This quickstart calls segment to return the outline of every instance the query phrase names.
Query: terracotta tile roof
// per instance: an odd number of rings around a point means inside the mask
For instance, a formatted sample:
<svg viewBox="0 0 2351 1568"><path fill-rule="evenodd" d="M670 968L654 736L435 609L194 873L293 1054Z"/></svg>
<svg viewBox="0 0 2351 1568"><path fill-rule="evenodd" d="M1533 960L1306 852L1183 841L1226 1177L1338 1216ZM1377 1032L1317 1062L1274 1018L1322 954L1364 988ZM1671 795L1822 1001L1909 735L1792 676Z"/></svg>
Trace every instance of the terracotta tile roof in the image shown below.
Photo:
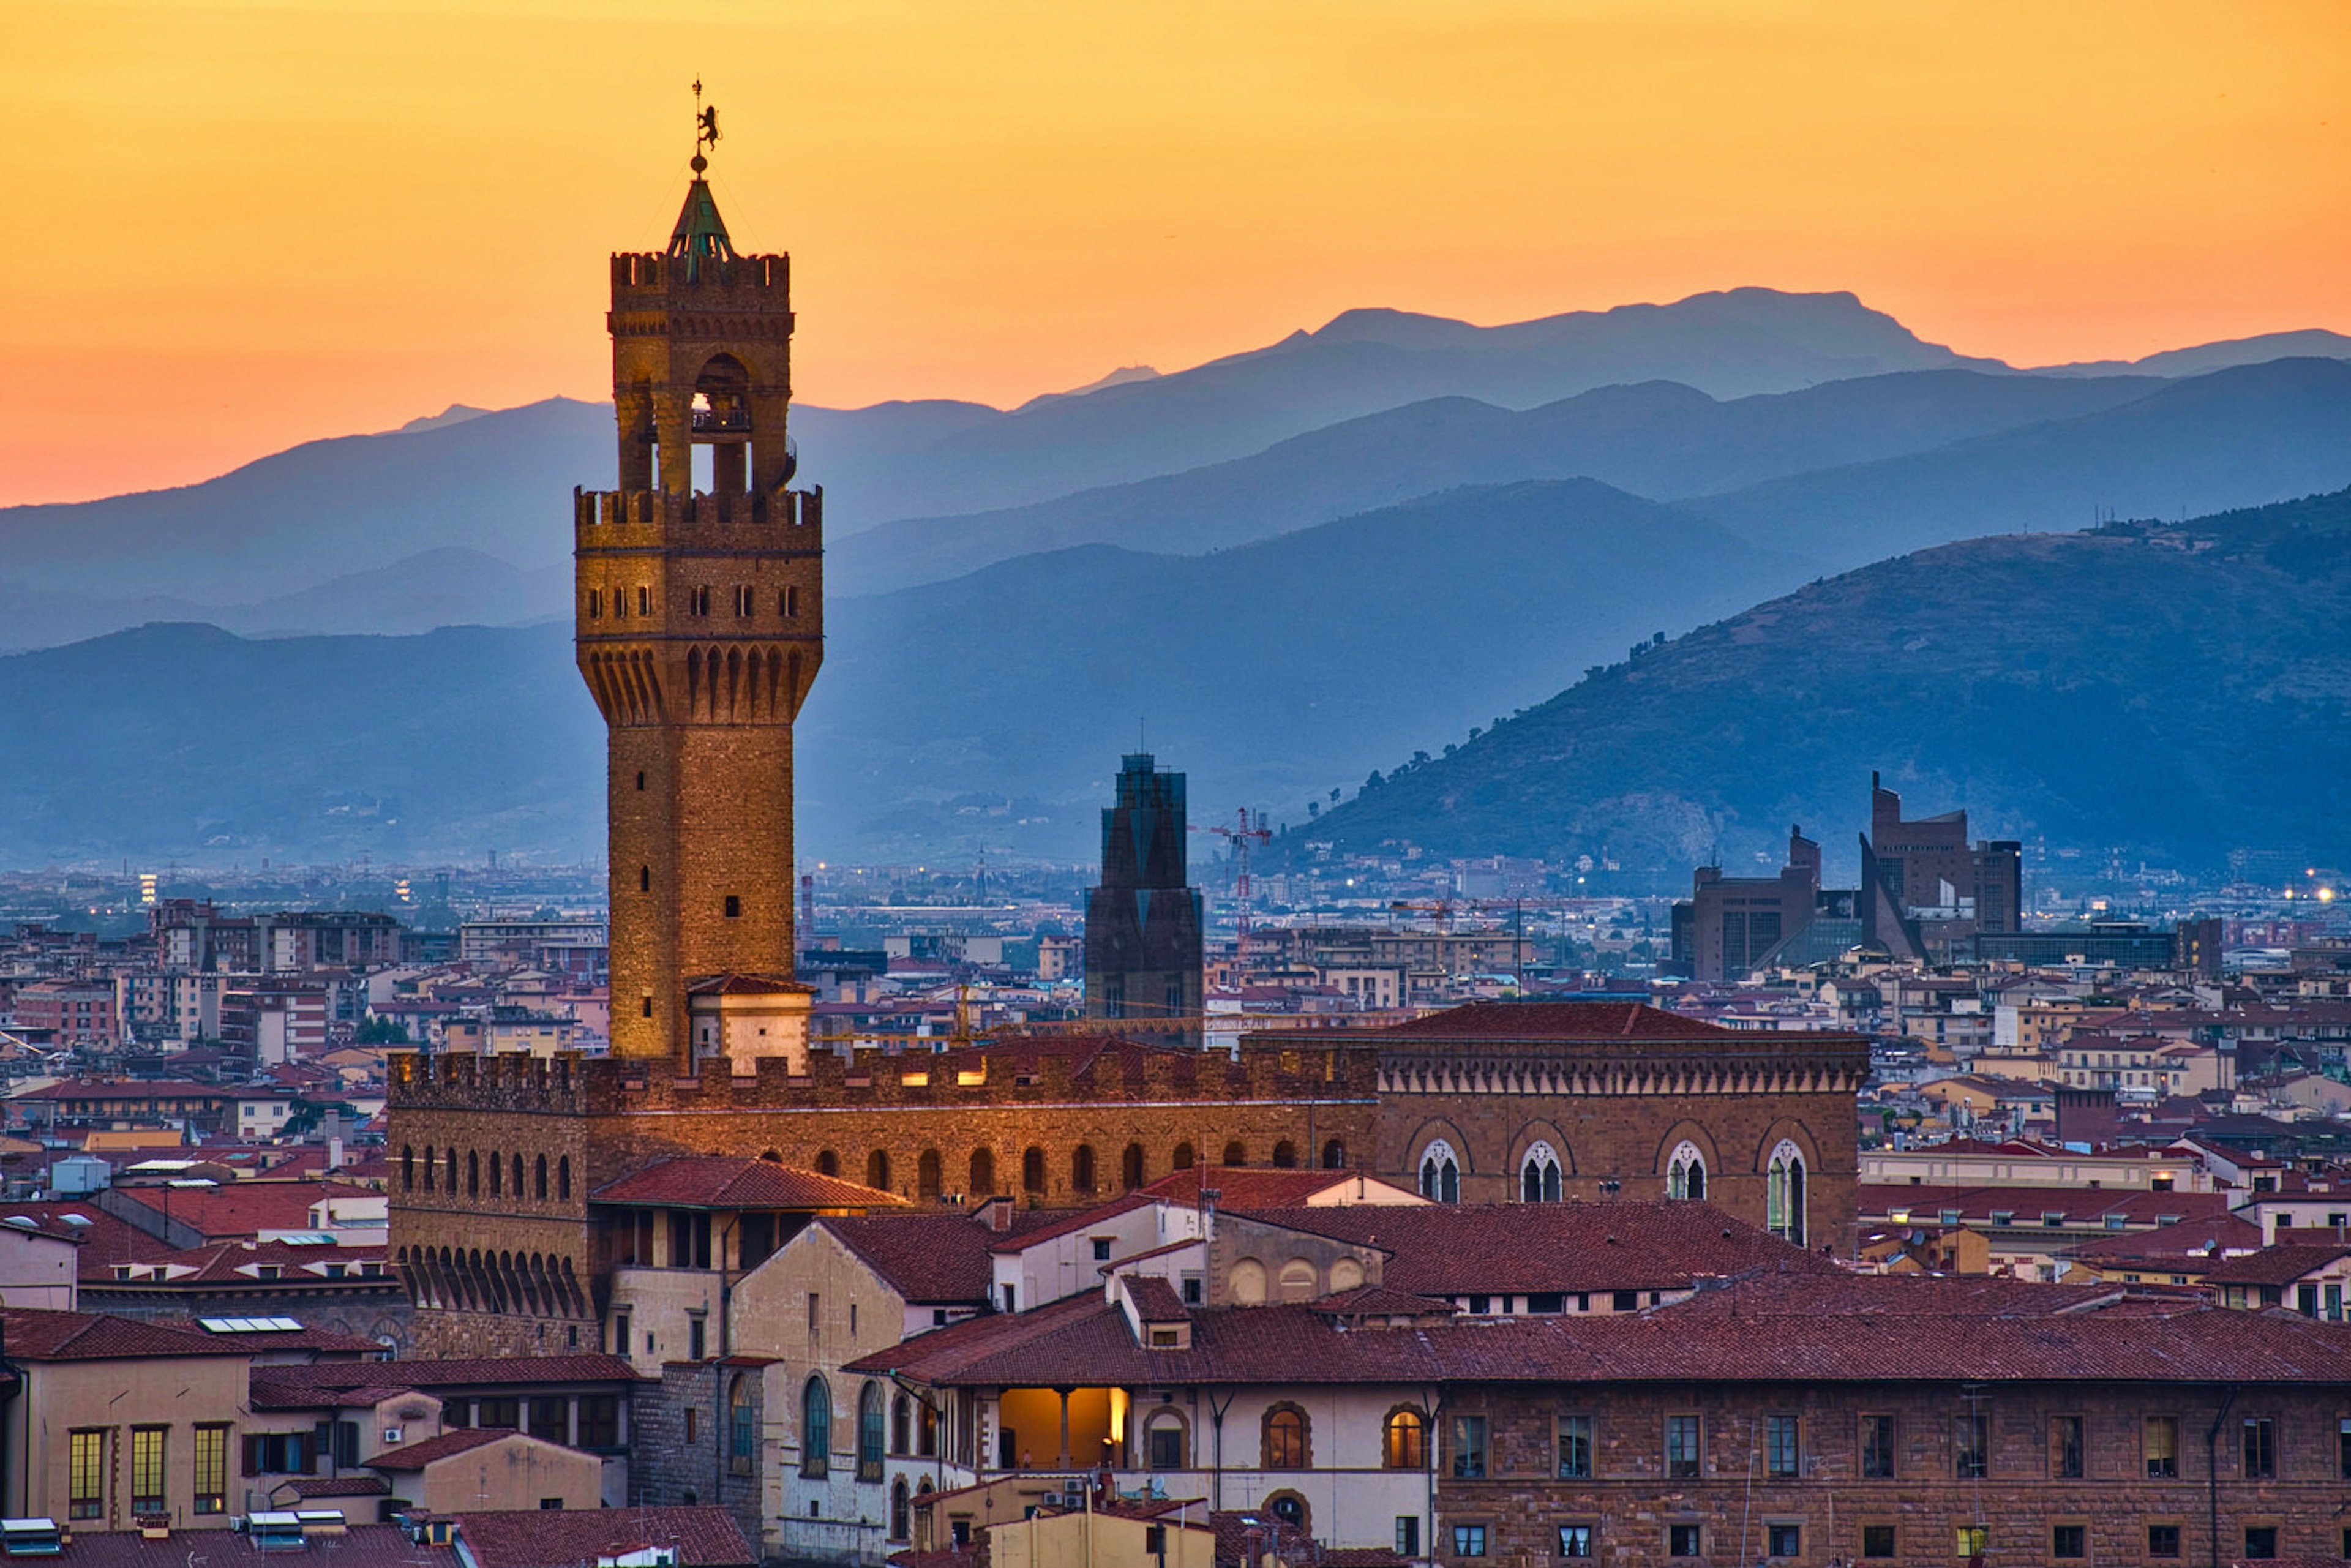
<svg viewBox="0 0 2351 1568"><path fill-rule="evenodd" d="M911 1304L986 1303L993 1297L992 1246L1007 1238L964 1214L929 1212L855 1217L828 1217L814 1222L829 1231ZM1062 1218L1058 1212L1016 1210L1011 1217L1012 1238Z"/></svg>
<svg viewBox="0 0 2351 1568"><path fill-rule="evenodd" d="M1686 1288L1698 1280L1725 1277L1761 1268L1835 1273L1838 1267L1706 1203L1660 1203L1365 1206L1259 1210L1249 1219L1387 1251L1381 1281L1391 1290L1413 1295L1448 1296L1468 1293L1579 1292Z"/></svg>
<svg viewBox="0 0 2351 1568"><path fill-rule="evenodd" d="M1692 1019L1635 1001L1473 1001L1418 1019L1359 1032L1384 1041L1611 1042L1627 1040L1740 1045L1790 1044L1790 1036L1779 1033L1761 1040L1753 1033ZM1861 1037L1838 1032L1816 1031L1797 1034L1796 1040L1858 1040Z"/></svg>
<svg viewBox="0 0 2351 1568"><path fill-rule="evenodd" d="M2108 1267L2135 1262L2193 1261L2199 1268L2216 1258L2258 1250L2262 1240L2261 1228L2230 1213L2204 1217L2151 1229L2126 1231L2087 1239L2067 1249L2067 1257Z"/></svg>
<svg viewBox="0 0 2351 1568"><path fill-rule="evenodd" d="M478 1568L568 1568L594 1563L598 1557L654 1545L677 1547L680 1568L748 1568L759 1559L726 1511L715 1506L470 1512L456 1515L461 1537Z"/></svg>
<svg viewBox="0 0 2351 1568"><path fill-rule="evenodd" d="M665 1158L593 1190L590 1201L614 1205L721 1208L829 1209L905 1207L907 1201L888 1192L763 1158L717 1155L695 1155Z"/></svg>
<svg viewBox="0 0 2351 1568"><path fill-rule="evenodd" d="M419 1470L440 1460L512 1438L528 1442L545 1442L511 1428L459 1428L413 1443L392 1446L366 1463L372 1469L395 1471Z"/></svg>
<svg viewBox="0 0 2351 1568"><path fill-rule="evenodd" d="M378 1496L389 1493L389 1483L381 1476L343 1475L329 1477L302 1477L282 1483L275 1490L305 1500L341 1497Z"/></svg>
<svg viewBox="0 0 2351 1568"><path fill-rule="evenodd" d="M205 1544L198 1555L218 1563L235 1557L260 1560L247 1539L225 1531L174 1531L165 1539L149 1540L137 1531L89 1531L78 1528L57 1561L62 1568L187 1568L193 1535L201 1535ZM339 1568L459 1568L456 1549L411 1542L397 1524L351 1523L344 1534L332 1538L330 1561Z"/></svg>
<svg viewBox="0 0 2351 1568"><path fill-rule="evenodd" d="M1957 1209L1965 1220L1985 1221L1995 1212L2010 1212L2023 1228L2041 1225L2049 1213L2062 1214L2067 1225L2100 1225L2111 1215L2120 1217L2126 1224L2143 1226L2204 1218L2229 1212L2231 1194L2136 1191L2027 1186L1943 1186L1876 1184L1861 1184L1856 1190L1858 1214L1865 1219L1885 1219L1898 1210L1907 1210L1912 1225L1948 1209Z"/></svg>
<svg viewBox="0 0 2351 1568"><path fill-rule="evenodd" d="M0 1329L5 1329L5 1352L13 1359L29 1361L91 1360L134 1357L249 1354L254 1347L236 1336L213 1335L195 1330L98 1313L9 1309L0 1310Z"/></svg>
<svg viewBox="0 0 2351 1568"><path fill-rule="evenodd" d="M1367 1285L1320 1298L1310 1304L1315 1311L1330 1315L1343 1316L1452 1315L1459 1310L1450 1302L1378 1286Z"/></svg>
<svg viewBox="0 0 2351 1568"><path fill-rule="evenodd" d="M689 979L687 989L690 996L731 995L768 995L779 993L815 995L819 988L801 984L789 976L750 973L729 973Z"/></svg>
<svg viewBox="0 0 2351 1568"><path fill-rule="evenodd" d="M1400 1193L1409 1191L1360 1172L1210 1166L1173 1172L1146 1185L1140 1191L1186 1204L1197 1203L1203 1187L1217 1190L1219 1209L1228 1210L1305 1207L1311 1199L1342 1185L1352 1189L1359 1183ZM1422 1201L1416 1193L1410 1195L1415 1202Z"/></svg>
<svg viewBox="0 0 2351 1568"><path fill-rule="evenodd" d="M385 1362L271 1364L255 1368L256 1397L267 1384L270 1397L285 1405L298 1401L308 1390L331 1392L386 1385L420 1390L465 1387L635 1381L633 1367L625 1358L599 1353L578 1353L550 1356L463 1359L402 1359Z"/></svg>
<svg viewBox="0 0 2351 1568"><path fill-rule="evenodd" d="M123 1186L111 1189L120 1199L155 1212L159 1225L164 1219L191 1226L209 1240L251 1238L263 1228L300 1229L308 1226L309 1207L326 1197L380 1197L370 1187L314 1180L273 1181L264 1177L216 1187Z"/></svg>
<svg viewBox="0 0 2351 1568"><path fill-rule="evenodd" d="M1145 1323L1176 1323L1189 1321L1190 1311L1170 1283L1163 1277L1154 1275L1128 1276L1125 1288L1136 1309L1140 1320Z"/></svg>
<svg viewBox="0 0 2351 1568"><path fill-rule="evenodd" d="M1003 1254L1018 1253L1034 1244L1072 1233L1081 1232L1121 1215L1153 1205L1156 1198L1141 1192L1133 1192L1085 1209L1055 1213L1040 1223L995 1239L988 1247L991 1253Z"/></svg>
<svg viewBox="0 0 2351 1568"><path fill-rule="evenodd" d="M977 1387L1121 1385L1499 1382L2080 1381L2155 1383L2351 1381L2351 1334L2287 1313L2243 1314L2185 1296L2138 1296L2109 1286L2074 1287L1990 1279L1796 1273L1761 1275L1649 1312L1468 1322L1416 1329L1348 1330L1310 1305L1195 1310L1189 1350L1142 1350L1118 1308L1088 1295L1024 1313L979 1318L927 1333L850 1364L851 1372L897 1373L931 1385Z"/></svg>
<svg viewBox="0 0 2351 1568"><path fill-rule="evenodd" d="M2351 1243L2285 1243L2219 1262L2204 1273L2205 1283L2276 1286L2288 1285L2351 1254Z"/></svg>
<svg viewBox="0 0 2351 1568"><path fill-rule="evenodd" d="M77 1257L77 1272L83 1281L111 1280L114 1263L152 1261L170 1256L174 1250L168 1243L85 1200L53 1200L0 1205L0 1219L19 1214L36 1220L46 1232L73 1234L82 1239L82 1249ZM68 1217L74 1217L88 1223L77 1224Z"/></svg>

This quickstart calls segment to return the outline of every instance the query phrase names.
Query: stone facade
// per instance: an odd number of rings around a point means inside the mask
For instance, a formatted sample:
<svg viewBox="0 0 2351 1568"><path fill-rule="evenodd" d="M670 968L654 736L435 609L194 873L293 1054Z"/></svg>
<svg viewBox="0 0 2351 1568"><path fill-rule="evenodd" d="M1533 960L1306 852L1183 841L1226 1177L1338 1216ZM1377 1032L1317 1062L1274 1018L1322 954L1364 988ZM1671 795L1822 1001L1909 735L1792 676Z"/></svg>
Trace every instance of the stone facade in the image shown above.
<svg viewBox="0 0 2351 1568"><path fill-rule="evenodd" d="M1219 1154L1233 1142L1264 1163L1284 1149L1349 1166L1374 1144L1374 1053L1355 1044L1304 1051L1249 1047L1238 1061L1113 1044L1093 1056L1056 1047L848 1063L820 1052L799 1077L779 1059L762 1059L757 1077L738 1078L718 1061L690 1080L632 1061L394 1056L392 1077L392 1256L419 1302L414 1343L422 1354L523 1354L598 1346L615 1244L591 1212L590 1192L665 1155L775 1153L784 1164L837 1173L930 1205L1002 1194L1041 1207L1082 1207Z"/></svg>
<svg viewBox="0 0 2351 1568"><path fill-rule="evenodd" d="M735 254L705 182L696 178L665 254L613 256L611 275L619 489L575 496L577 663L608 727L612 1052L624 1057L686 1061L688 983L718 975L763 976L788 987L794 969L792 726L822 660L820 492L789 492L789 257ZM693 452L711 453L711 491L694 489Z"/></svg>
<svg viewBox="0 0 2351 1568"><path fill-rule="evenodd" d="M1590 1555L1622 1568L1786 1559L1946 1563L1988 1552L1993 1561L2055 1564L2204 1563L2262 1555L2265 1530L2276 1555L2333 1558L2344 1552L2344 1489L2351 1475L2342 1385L2264 1385L2233 1396L2225 1386L1990 1382L1980 1385L1823 1382L1666 1386L1617 1383L1456 1388L1439 1412L1437 1554L1467 1563L1474 1538L1454 1539L1457 1526L1482 1527L1487 1559L1562 1564L1561 1527L1591 1529ZM1563 1479L1558 1473L1563 1418L1590 1421L1592 1476ZM1698 1474L1668 1476L1667 1422L1696 1416ZM1865 1419L1891 1419L1890 1476L1864 1474ZM1466 1478L1458 1416L1485 1420L1484 1477ZM2173 1451L2175 1474L2149 1479L2150 1417ZM2268 1421L2273 1475L2247 1475L2249 1450L2259 1469L2260 1439L2247 1437L2246 1421ZM1977 1416L1986 1441L1980 1478L1966 1460ZM1967 1552L1963 1531L1986 1530L1980 1552Z"/></svg>

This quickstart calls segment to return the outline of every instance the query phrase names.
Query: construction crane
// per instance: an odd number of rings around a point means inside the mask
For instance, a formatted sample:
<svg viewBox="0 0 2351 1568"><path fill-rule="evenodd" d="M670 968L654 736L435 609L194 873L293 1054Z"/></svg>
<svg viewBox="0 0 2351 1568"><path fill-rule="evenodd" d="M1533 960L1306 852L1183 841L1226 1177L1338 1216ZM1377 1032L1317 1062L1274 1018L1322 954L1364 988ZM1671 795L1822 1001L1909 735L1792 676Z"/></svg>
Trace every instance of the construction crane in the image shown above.
<svg viewBox="0 0 2351 1568"><path fill-rule="evenodd" d="M1262 811L1252 814L1247 807L1238 809L1234 825L1193 826L1193 831L1211 832L1225 838L1231 846L1236 864L1237 952L1245 962L1248 955L1250 932L1250 886L1249 856L1252 842L1269 842L1271 836Z"/></svg>

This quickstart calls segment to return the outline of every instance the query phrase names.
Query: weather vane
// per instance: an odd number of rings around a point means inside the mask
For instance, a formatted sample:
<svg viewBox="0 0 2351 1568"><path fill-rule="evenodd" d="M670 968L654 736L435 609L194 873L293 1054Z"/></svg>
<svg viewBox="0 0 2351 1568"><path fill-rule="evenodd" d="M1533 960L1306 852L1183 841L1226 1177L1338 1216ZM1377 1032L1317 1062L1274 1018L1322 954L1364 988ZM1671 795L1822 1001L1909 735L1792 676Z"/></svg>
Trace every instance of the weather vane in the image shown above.
<svg viewBox="0 0 2351 1568"><path fill-rule="evenodd" d="M695 120L696 127L695 144L696 149L690 164L696 175L707 169L707 161L701 149L705 145L714 146L720 139L716 105L705 108L702 104L703 85L697 77L692 85L696 105Z"/></svg>

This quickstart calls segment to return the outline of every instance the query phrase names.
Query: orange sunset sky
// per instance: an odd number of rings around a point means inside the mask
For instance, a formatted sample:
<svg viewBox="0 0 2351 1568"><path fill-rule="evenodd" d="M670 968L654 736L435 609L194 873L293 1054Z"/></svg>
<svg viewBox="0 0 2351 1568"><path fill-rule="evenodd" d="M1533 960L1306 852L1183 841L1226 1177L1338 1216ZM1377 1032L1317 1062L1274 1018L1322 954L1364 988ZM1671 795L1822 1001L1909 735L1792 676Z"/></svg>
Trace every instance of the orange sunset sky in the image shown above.
<svg viewBox="0 0 2351 1568"><path fill-rule="evenodd" d="M723 111L713 179L738 244L795 253L799 396L829 405L941 395L1007 404L1140 361L1169 371L1376 304L1495 322L1743 284L1854 291L1928 338L2021 363L2122 356L2257 331L2351 324L2351 5L2074 0L1770 4L1727 0L1389 0L1040 4L911 0L0 0L0 159L10 241L0 254L0 502L81 497L197 480L306 438L389 427L455 401L488 406L606 392L603 256L661 244L682 195L695 76Z"/></svg>

